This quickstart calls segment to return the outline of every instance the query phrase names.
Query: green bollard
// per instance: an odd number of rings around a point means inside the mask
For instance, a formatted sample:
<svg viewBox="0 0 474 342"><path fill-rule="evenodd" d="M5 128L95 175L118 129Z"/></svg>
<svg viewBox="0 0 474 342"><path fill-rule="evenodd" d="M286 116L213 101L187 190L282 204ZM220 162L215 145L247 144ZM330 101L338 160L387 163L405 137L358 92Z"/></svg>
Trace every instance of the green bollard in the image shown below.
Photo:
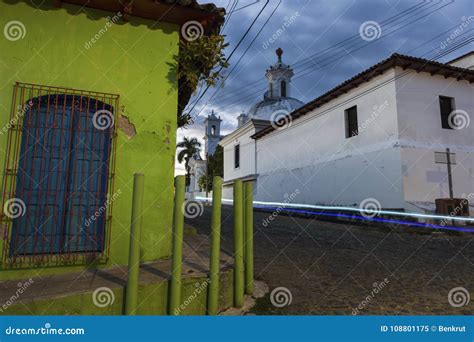
<svg viewBox="0 0 474 342"><path fill-rule="evenodd" d="M144 185L144 174L134 174L134 179L132 205L130 239L128 270L128 280L126 290L126 300L125 311L126 315L134 315L137 313L138 305L138 290L139 278L140 256L140 243L142 224L143 205Z"/></svg>
<svg viewBox="0 0 474 342"><path fill-rule="evenodd" d="M244 273L243 266L244 268L243 259L244 255L243 246L243 216L242 181L239 180L234 181L233 204L234 228L234 303L235 307L242 307L243 303L244 287Z"/></svg>
<svg viewBox="0 0 474 342"><path fill-rule="evenodd" d="M244 246L245 250L245 293L252 296L254 289L254 283L253 279L254 275L253 252L253 236L254 232L253 219L253 182L246 182L244 185L244 210L245 214L244 218L245 226L245 242Z"/></svg>
<svg viewBox="0 0 474 342"><path fill-rule="evenodd" d="M171 281L169 315L178 315L181 302L181 289L183 242L184 216L184 208L185 176L177 176L175 179L175 197L174 208L173 231L173 241Z"/></svg>
<svg viewBox="0 0 474 342"><path fill-rule="evenodd" d="M212 218L211 227L212 232L211 239L210 271L210 283L208 297L208 315L216 315L218 312L219 284L220 260L220 250L221 228L221 213L222 191L222 185L223 181L221 177L214 177L213 182Z"/></svg>

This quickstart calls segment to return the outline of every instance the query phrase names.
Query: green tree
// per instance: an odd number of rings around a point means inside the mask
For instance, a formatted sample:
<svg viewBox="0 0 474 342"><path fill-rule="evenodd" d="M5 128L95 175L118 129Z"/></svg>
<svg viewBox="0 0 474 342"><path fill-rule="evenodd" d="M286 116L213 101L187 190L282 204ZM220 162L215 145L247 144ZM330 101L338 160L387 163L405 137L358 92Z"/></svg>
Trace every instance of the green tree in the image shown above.
<svg viewBox="0 0 474 342"><path fill-rule="evenodd" d="M177 144L177 149L181 149L178 154L177 158L179 163L185 162L186 176L186 184L189 185L190 172L189 161L194 155L200 151L201 143L195 138L190 138L184 137L182 141Z"/></svg>
<svg viewBox="0 0 474 342"><path fill-rule="evenodd" d="M208 174L206 183L206 175L203 175L198 181L199 186L206 191L211 191L213 184L213 177L218 176L223 177L223 150L222 146L218 145L213 155L208 156L207 161Z"/></svg>

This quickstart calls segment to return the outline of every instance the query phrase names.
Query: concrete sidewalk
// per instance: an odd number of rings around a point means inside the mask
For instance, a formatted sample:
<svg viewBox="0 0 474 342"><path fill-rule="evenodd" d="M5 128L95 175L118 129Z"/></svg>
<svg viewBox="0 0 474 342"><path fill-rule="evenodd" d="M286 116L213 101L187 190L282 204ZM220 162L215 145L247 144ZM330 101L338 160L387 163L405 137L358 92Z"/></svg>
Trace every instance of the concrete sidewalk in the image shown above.
<svg viewBox="0 0 474 342"><path fill-rule="evenodd" d="M34 303L49 301L56 301L75 296L89 295L98 288L107 288L116 293L115 298L123 296L127 282L127 266L104 269L91 269L78 273L73 273L36 277L30 279L0 282L0 309L7 302L7 309L0 310L1 314L9 314L22 313L23 309L31 306L35 308L30 314L43 314ZM207 278L209 266L210 243L206 236L200 235L185 236L185 242L183 248L183 284L187 283L192 284ZM154 286L166 287L166 289L161 289L160 292L166 293L168 280L171 276L171 258L141 265L139 282L141 287ZM229 254L221 252L221 270L223 274L232 270L233 259ZM18 288L25 288L16 300L11 300L18 293ZM230 303L226 300L221 307L228 307ZM45 314L52 314L49 307L47 311L43 310ZM75 312L79 312L81 308L70 308ZM187 291L183 290L183 301ZM155 314L161 314L166 308ZM166 303L166 299L161 303Z"/></svg>

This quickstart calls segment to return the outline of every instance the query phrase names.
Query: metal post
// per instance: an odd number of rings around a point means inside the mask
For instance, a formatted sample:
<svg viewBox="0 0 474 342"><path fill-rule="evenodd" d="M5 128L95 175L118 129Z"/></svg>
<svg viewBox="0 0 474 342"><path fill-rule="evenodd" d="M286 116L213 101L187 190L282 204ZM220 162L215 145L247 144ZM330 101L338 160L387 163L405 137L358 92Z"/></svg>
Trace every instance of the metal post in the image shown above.
<svg viewBox="0 0 474 342"><path fill-rule="evenodd" d="M140 256L140 243L142 224L143 203L144 187L144 174L134 174L134 179L132 205L130 239L128 270L128 280L126 290L126 300L125 311L126 315L134 315L137 313L138 305L138 290L139 278Z"/></svg>
<svg viewBox="0 0 474 342"><path fill-rule="evenodd" d="M216 315L218 311L219 283L220 261L220 249L221 227L221 213L222 191L222 185L223 181L221 177L213 177L213 186L212 217L211 228L212 232L211 239L210 272L210 282L208 298L208 315Z"/></svg>
<svg viewBox="0 0 474 342"><path fill-rule="evenodd" d="M183 205L184 207L185 186L186 180L185 176L177 176L175 179L175 197L174 208L173 231L173 240L172 263L172 270L169 313L171 315L178 315L181 302L181 283L183 240L184 218Z"/></svg>
<svg viewBox="0 0 474 342"><path fill-rule="evenodd" d="M243 303L244 288L243 251L243 218L242 181L237 179L234 183L233 205L234 227L234 298L234 303L235 307L242 307Z"/></svg>
<svg viewBox="0 0 474 342"><path fill-rule="evenodd" d="M450 149L448 148L446 149L447 161L447 166L448 178L449 194L451 199L453 199L454 198L453 191L452 170L451 172L451 162Z"/></svg>
<svg viewBox="0 0 474 342"><path fill-rule="evenodd" d="M244 243L245 251L245 293L251 295L253 294L254 286L253 278L254 274L253 255L253 236L254 232L253 219L253 182L249 181L244 184L244 208L245 216L244 220L245 224L245 245Z"/></svg>

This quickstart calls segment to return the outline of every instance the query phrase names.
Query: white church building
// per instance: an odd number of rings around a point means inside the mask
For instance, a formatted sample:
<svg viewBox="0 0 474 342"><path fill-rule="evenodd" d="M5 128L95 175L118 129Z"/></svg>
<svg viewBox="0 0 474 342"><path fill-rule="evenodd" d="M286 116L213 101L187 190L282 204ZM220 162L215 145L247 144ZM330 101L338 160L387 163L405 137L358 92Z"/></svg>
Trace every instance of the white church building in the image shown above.
<svg viewBox="0 0 474 342"><path fill-rule="evenodd" d="M433 212L436 198L450 198L450 185L454 197L468 197L472 202L474 190L474 114L474 51L447 63L441 63L409 56L395 54L355 76L306 104L291 97L291 79L294 73L281 59L282 51L278 49L278 62L267 70L268 89L262 101L258 103L245 115L239 116L237 129L219 142L224 147L224 184L231 185L235 179L255 181L255 199L259 201L282 202L290 195L294 203L326 205L359 206L364 200L375 199L382 208L420 212ZM448 148L450 153L451 178L446 164ZM232 188L227 188L223 198L232 198Z"/></svg>

